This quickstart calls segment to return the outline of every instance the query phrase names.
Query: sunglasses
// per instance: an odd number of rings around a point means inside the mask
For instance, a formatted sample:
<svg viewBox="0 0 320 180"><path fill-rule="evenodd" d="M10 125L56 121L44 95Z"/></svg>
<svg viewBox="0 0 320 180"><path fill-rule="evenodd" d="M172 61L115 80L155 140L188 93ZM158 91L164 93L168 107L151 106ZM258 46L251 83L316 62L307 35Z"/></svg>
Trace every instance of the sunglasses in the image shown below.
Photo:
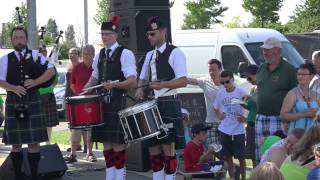
<svg viewBox="0 0 320 180"><path fill-rule="evenodd" d="M228 81L220 81L221 84L229 84L230 82L230 80L226 80Z"/></svg>
<svg viewBox="0 0 320 180"><path fill-rule="evenodd" d="M156 33L154 32L148 32L150 33L146 33L147 38L148 37L151 36L151 37L155 36Z"/></svg>

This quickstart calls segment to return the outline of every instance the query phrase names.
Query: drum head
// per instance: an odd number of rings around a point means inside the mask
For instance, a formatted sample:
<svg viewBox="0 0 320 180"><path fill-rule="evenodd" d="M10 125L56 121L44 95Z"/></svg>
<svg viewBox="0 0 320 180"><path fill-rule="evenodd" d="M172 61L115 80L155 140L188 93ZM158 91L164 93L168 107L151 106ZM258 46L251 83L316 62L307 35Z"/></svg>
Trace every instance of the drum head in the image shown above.
<svg viewBox="0 0 320 180"><path fill-rule="evenodd" d="M82 96L77 96L67 97L66 99L66 103L78 103L93 102L102 101L103 99L101 95L80 95Z"/></svg>
<svg viewBox="0 0 320 180"><path fill-rule="evenodd" d="M147 101L140 103L137 104L133 106L129 107L118 112L119 116L125 116L134 114L139 113L152 108L152 107L156 106L156 100L150 100L152 101Z"/></svg>

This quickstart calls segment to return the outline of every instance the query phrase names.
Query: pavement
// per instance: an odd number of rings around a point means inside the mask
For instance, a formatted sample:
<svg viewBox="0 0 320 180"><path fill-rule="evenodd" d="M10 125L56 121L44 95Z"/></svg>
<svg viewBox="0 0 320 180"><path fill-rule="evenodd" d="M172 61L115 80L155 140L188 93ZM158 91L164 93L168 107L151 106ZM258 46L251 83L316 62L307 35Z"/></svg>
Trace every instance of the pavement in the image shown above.
<svg viewBox="0 0 320 180"><path fill-rule="evenodd" d="M64 176L59 180L101 180L105 179L105 164L104 157L102 151L96 150L94 148L93 153L97 158L97 162L87 162L84 158L86 153L81 152L77 152L77 157L78 161L71 164L67 164L68 169ZM6 146L3 144L1 144L2 140L1 134L0 136L0 180L11 180L13 175L12 174L12 166L10 161L8 161L8 157L10 152L10 146ZM127 174L126 179L129 180L152 180L152 171L150 170L146 172L142 172L132 171L127 170ZM68 126L66 122L61 122L59 125L53 128L53 132L63 131L68 129ZM59 147L63 155L65 155L69 152L66 151L69 146L58 144ZM183 176L177 175L176 180L183 180Z"/></svg>

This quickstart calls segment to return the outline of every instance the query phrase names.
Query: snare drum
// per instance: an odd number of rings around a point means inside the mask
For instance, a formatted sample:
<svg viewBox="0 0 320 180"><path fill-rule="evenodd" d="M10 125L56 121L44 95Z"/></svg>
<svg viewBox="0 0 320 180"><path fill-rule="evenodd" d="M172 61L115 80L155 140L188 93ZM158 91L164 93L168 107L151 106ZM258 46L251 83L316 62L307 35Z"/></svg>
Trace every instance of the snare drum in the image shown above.
<svg viewBox="0 0 320 180"><path fill-rule="evenodd" d="M84 95L82 96L75 96L66 98L67 107L68 109L69 127L72 129L78 129L91 128L96 126L100 126L104 125L103 114L103 98L99 95Z"/></svg>
<svg viewBox="0 0 320 180"><path fill-rule="evenodd" d="M121 124L125 134L125 142L128 144L134 143L154 137L160 135L164 131L168 131L168 130L162 120L156 103L156 99L151 101L148 101L134 105L118 112L120 119Z"/></svg>

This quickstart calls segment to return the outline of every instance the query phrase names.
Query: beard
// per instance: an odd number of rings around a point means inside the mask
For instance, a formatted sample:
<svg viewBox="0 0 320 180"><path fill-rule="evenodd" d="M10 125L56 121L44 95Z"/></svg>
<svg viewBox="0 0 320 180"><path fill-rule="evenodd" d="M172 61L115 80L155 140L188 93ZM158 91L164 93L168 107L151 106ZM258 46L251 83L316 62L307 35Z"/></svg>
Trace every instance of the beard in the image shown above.
<svg viewBox="0 0 320 180"><path fill-rule="evenodd" d="M16 51L20 52L27 47L25 46L27 45L21 44L23 43L19 43L14 46L13 47L15 51L16 49Z"/></svg>

